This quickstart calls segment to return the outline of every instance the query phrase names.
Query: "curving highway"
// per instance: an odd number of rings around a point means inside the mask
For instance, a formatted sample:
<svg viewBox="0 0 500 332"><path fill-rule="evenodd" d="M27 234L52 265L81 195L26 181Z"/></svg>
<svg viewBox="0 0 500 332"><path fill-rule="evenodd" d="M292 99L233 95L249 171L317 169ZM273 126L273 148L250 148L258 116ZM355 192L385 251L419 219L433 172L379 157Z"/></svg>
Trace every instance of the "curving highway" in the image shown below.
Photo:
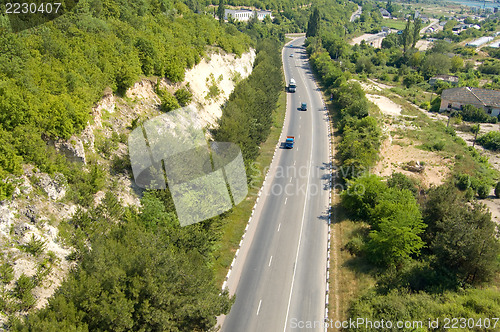
<svg viewBox="0 0 500 332"><path fill-rule="evenodd" d="M283 65L287 84L292 76L298 85L295 93L287 93L287 112L281 138L283 143L287 135L295 136L295 144L293 149L278 148L272 163L253 216L226 284L231 294L236 294L236 300L228 316L223 319L222 330L227 332L248 331L324 331L326 278L329 194L329 165L328 120L319 91L314 80L303 44L306 38L302 37L289 42L283 50ZM307 102L307 111L299 111L302 102Z"/></svg>

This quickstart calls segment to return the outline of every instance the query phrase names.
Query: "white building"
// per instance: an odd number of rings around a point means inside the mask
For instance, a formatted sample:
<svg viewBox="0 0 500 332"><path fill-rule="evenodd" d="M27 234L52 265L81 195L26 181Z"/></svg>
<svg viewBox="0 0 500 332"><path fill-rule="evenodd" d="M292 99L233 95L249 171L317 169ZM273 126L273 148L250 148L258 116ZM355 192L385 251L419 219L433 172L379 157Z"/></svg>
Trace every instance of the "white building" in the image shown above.
<svg viewBox="0 0 500 332"><path fill-rule="evenodd" d="M499 48L500 46L500 40L496 42L489 45L487 46L494 48Z"/></svg>
<svg viewBox="0 0 500 332"><path fill-rule="evenodd" d="M466 46L477 47L478 47L493 40L495 38L491 37L482 37L466 44Z"/></svg>
<svg viewBox="0 0 500 332"><path fill-rule="evenodd" d="M247 21L251 19L254 15L254 13L257 13L257 17L259 20L263 20L266 16L269 16L272 20L273 18L271 15L271 11L255 11L247 9L225 9L225 15L224 19L226 20L230 17L237 21Z"/></svg>

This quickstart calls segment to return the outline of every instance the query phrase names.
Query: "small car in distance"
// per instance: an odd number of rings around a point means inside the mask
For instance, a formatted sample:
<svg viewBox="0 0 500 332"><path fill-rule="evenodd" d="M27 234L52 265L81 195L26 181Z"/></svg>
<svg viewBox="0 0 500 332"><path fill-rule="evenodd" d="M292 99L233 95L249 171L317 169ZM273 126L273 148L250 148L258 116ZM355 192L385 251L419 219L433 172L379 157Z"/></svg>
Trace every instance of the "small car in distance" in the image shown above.
<svg viewBox="0 0 500 332"><path fill-rule="evenodd" d="M306 111L307 109L307 104L304 102L302 103L301 104L300 110L302 111Z"/></svg>

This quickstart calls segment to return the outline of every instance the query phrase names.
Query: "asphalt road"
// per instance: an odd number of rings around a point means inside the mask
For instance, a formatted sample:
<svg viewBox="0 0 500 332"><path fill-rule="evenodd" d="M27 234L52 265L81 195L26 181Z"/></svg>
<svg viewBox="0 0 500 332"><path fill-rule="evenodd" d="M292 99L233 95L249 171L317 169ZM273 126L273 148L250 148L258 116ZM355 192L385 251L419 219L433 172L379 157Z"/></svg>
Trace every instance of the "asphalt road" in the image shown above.
<svg viewBox="0 0 500 332"><path fill-rule="evenodd" d="M329 182L329 168L327 114L323 106L320 93L314 81L303 44L304 36L286 45L282 54L287 85L292 76L297 82L297 92L287 94L287 114L281 138L282 143L287 135L295 136L294 149L278 149L272 164L248 231L227 282L230 293L236 293L236 300L228 316L223 320L222 331L230 332L245 331L289 331L293 330L314 331L324 330L322 323L325 317L326 269L327 251ZM317 325L314 329L298 328L308 323ZM307 102L307 111L299 111L302 102Z"/></svg>

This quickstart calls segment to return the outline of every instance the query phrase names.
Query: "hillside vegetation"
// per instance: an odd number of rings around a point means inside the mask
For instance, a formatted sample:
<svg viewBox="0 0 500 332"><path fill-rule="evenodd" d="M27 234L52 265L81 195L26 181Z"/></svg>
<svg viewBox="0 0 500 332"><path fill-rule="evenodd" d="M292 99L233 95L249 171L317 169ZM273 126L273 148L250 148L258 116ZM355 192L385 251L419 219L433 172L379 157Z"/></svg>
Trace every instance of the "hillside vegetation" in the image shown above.
<svg viewBox="0 0 500 332"><path fill-rule="evenodd" d="M0 28L0 155L0 176L5 177L9 173L20 174L22 162L31 162L47 172L59 171L70 175L52 153L48 152L42 139L53 138L69 138L72 134L80 132L90 119L90 109L102 96L105 89L109 88L121 95L141 76L154 76L165 77L173 82L183 81L185 69L199 62L207 46L220 46L224 51L240 54L249 48L250 39L236 30L228 32L211 17L192 13L184 4L165 1L122 2L116 1L104 2L82 0L74 11L44 25L15 34ZM0 186L0 198L8 197L13 189L3 182Z"/></svg>

